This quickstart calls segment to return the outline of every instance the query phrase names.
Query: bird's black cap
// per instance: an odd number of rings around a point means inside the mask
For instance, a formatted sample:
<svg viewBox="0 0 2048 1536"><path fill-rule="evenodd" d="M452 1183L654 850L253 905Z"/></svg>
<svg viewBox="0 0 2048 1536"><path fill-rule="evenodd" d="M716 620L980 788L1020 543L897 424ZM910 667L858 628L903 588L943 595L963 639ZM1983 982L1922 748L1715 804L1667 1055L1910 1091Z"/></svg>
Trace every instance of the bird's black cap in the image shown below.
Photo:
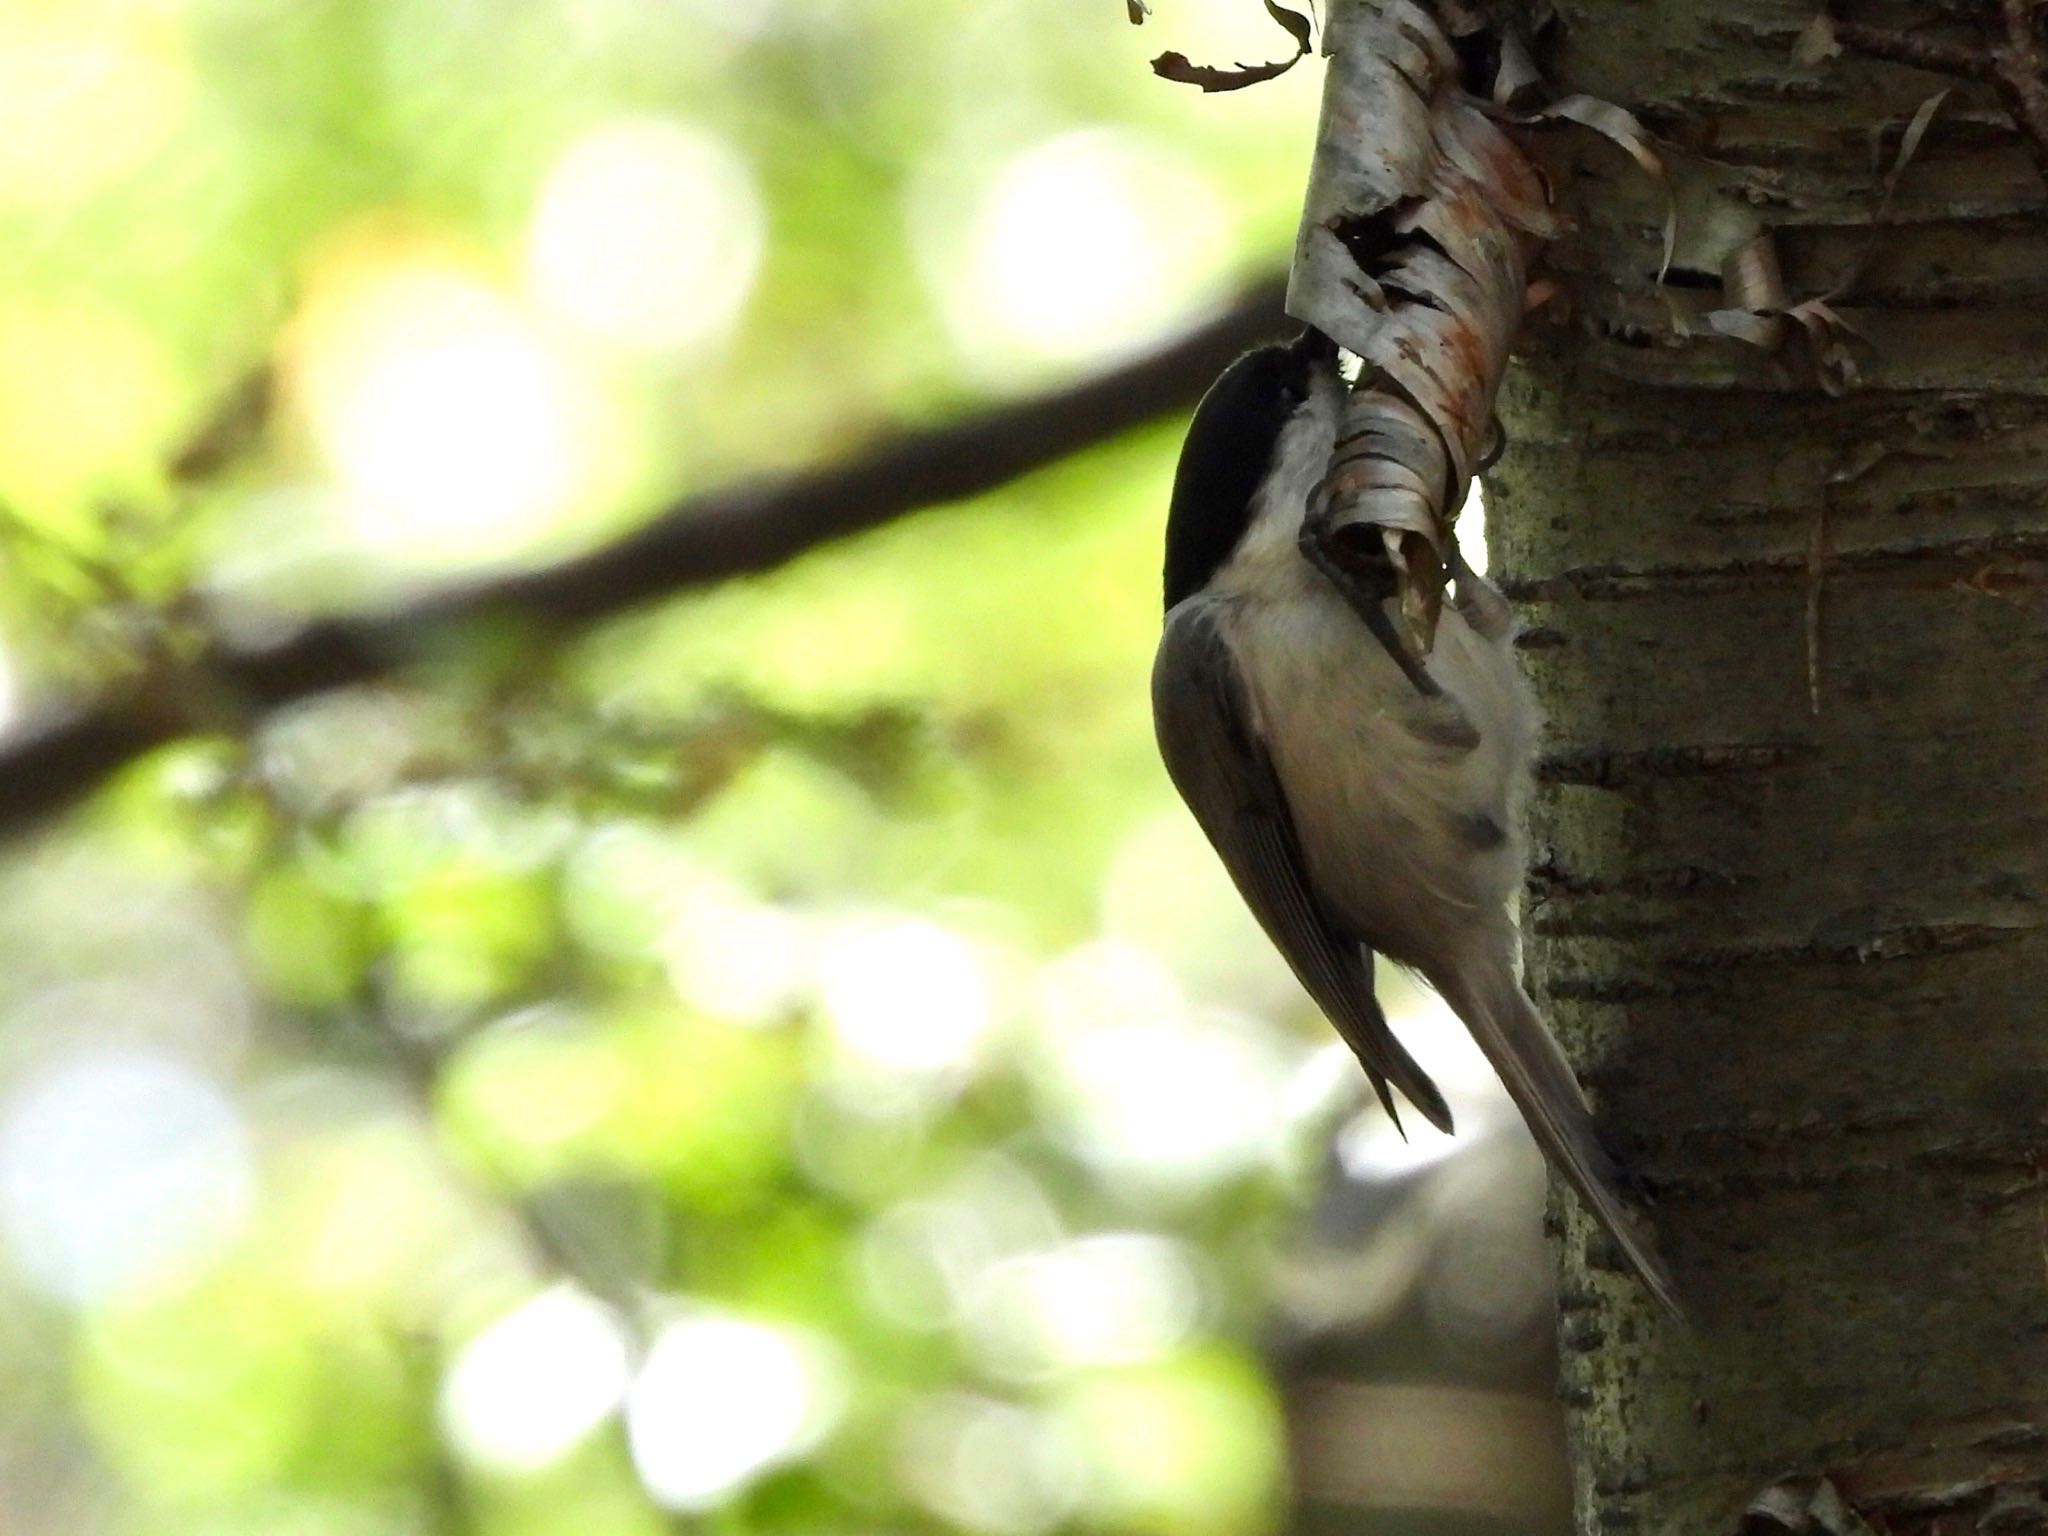
<svg viewBox="0 0 2048 1536"><path fill-rule="evenodd" d="M1224 370L1196 408L1178 462L1167 525L1163 596L1168 609L1201 588L1232 553L1249 524L1253 497L1269 469L1281 428L1307 398L1314 368L1335 359L1336 345L1311 326L1292 343L1271 345L1246 353Z"/></svg>

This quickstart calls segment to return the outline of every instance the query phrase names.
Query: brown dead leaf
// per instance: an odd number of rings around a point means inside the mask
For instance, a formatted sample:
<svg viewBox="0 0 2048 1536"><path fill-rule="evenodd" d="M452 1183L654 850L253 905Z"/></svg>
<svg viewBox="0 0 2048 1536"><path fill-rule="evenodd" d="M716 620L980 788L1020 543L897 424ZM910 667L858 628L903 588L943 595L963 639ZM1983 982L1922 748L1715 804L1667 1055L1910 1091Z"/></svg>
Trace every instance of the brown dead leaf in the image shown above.
<svg viewBox="0 0 2048 1536"><path fill-rule="evenodd" d="M1296 41L1297 51L1288 59L1260 64L1236 64L1227 68L1193 64L1183 53L1165 52L1151 61L1152 70L1163 79L1194 85L1206 93L1238 90L1275 78L1293 68L1308 52L1311 45L1312 25L1308 17L1279 5L1273 0L1264 0L1267 13Z"/></svg>
<svg viewBox="0 0 2048 1536"><path fill-rule="evenodd" d="M1258 65L1239 64L1228 68L1195 65L1182 53L1170 51L1153 58L1151 67L1156 75L1174 82L1195 85L1207 94L1241 89L1275 78L1291 69L1300 57Z"/></svg>
<svg viewBox="0 0 2048 1536"><path fill-rule="evenodd" d="M1306 53L1311 45L1312 25L1308 17L1280 6L1273 0L1265 0L1265 8L1271 18L1294 38L1301 53Z"/></svg>

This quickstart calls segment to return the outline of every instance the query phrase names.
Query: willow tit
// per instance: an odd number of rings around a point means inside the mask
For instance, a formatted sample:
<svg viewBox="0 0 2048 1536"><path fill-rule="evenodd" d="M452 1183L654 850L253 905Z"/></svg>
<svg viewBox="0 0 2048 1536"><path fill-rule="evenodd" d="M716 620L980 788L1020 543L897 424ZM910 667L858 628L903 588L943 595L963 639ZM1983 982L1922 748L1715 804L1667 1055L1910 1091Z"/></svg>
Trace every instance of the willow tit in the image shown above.
<svg viewBox="0 0 2048 1536"><path fill-rule="evenodd" d="M1446 565L1457 586L1426 660L1411 653L1389 614L1394 574L1310 504L1331 462L1346 392L1334 345L1312 329L1294 344L1253 350L1226 369L1197 408L1178 464L1165 542L1165 625L1151 680L1156 730L1166 768L1260 924L1359 1059L1381 1102L1398 1123L1390 1084L1443 1132L1453 1125L1444 1097L1391 1032L1373 993L1374 951L1423 975L1472 1031L1546 1154L1617 1241L1656 1299L1676 1311L1675 1293L1640 1217L1624 1196L1574 1074L1517 979L1517 940L1506 906L1524 877L1526 852L1518 820L1534 748L1536 713L1512 654L1512 617L1503 597L1452 553Z"/></svg>

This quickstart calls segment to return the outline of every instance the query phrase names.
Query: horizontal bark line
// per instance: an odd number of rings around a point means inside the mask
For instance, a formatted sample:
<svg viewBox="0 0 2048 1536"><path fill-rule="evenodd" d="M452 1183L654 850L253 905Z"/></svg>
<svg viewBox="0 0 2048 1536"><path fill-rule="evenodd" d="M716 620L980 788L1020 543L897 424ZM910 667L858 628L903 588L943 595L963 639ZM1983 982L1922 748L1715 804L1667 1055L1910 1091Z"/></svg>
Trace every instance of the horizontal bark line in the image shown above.
<svg viewBox="0 0 2048 1536"><path fill-rule="evenodd" d="M1976 1492L2015 1483L2029 1485L2043 1475L2042 1407L2023 1398L1990 1401L1970 1420L1896 1424L1875 1441L1867 1432L1822 1441L1812 1448L1809 1465L1830 1479L1851 1503L1882 1517L1888 1536L2033 1536L2041 1527L2018 1519L2008 1524L1957 1523L1944 1527L1899 1523L1917 1511L1936 1512ZM1758 1491L1758 1463L1753 1449L1729 1447L1713 1434L1700 1433L1698 1451L1678 1467L1662 1457L1653 1465L1641 1454L1594 1459L1584 1491L1607 1512L1620 1509L1627 1529L1640 1527L1640 1515L1629 1506L1656 1497L1693 1489L1695 1509L1715 1508L1726 1518L1715 1523L1683 1528L1722 1532L1749 1531L1738 1519L1739 1508ZM1567 1363L1581 1376L1605 1362L1575 1352ZM1582 1294L1580 1307L1599 1306L1598 1297ZM1696 1409L1695 1424L1705 1425L1706 1402ZM1583 1381L1573 1384L1573 1397L1589 1390ZM1801 1528L1816 1536L1826 1529L1817 1524ZM1586 1530L1608 1530L1597 1518Z"/></svg>
<svg viewBox="0 0 2048 1536"><path fill-rule="evenodd" d="M2048 426L2048 403L2039 394L1986 388L1967 392L1967 400L1941 392L1872 397L1860 395L1783 400L1773 391L1763 402L1776 412L1799 412L1784 419L1790 446L1814 466L1811 477L1818 485L1841 457L1841 443L1873 440L1887 444L1890 457L1939 453L1967 466L1975 462L1978 437L2021 438L2034 442ZM1518 422L1508 450L1525 465L1533 452L1548 452L1566 469L1593 460L1607 466L1634 457L1661 479L1674 475L1673 453L1684 452L1696 477L1713 483L1725 475L1758 473L1756 424L1742 397L1722 388L1693 389L1684 425L1634 421L1619 425L1575 419L1544 431L1549 424ZM1939 417L1962 403L1968 410L1952 430L1970 436L1967 455L1951 448ZM1689 392L1677 383L1669 391L1676 398ZM1778 484L1777 474L1765 472L1763 484ZM1934 426L1914 425L1932 419Z"/></svg>
<svg viewBox="0 0 2048 1536"><path fill-rule="evenodd" d="M1727 872L1689 864L1643 868L1612 875L1593 875L1573 870L1557 862L1554 855L1532 865L1526 880L1531 893L1542 898L1623 895L1631 896L1718 892L1729 891L1741 883L1740 878Z"/></svg>
<svg viewBox="0 0 2048 1536"><path fill-rule="evenodd" d="M1664 954L1656 959L1663 966L1692 971L1719 971L1758 965L1777 965L1813 962L1836 965L1908 959L1980 949L2015 941L2048 926L2042 922L2014 923L1951 922L1902 925L1878 930L1854 940L1819 940L1765 941Z"/></svg>
<svg viewBox="0 0 2048 1536"><path fill-rule="evenodd" d="M1938 1508L1981 1478L1987 1457L1996 1457L1997 1476L2030 1479L2048 1474L2047 1404L2021 1403L1989 1410L1975 1419L1929 1423L1894 1433L1888 1444L1876 1448L1845 1442L1821 1449L1816 1459L1846 1495L1898 1510ZM1699 1467L1687 1473L1658 1477L1639 1467L1610 1471L1591 1480L1591 1492L1602 1498L1629 1499L1694 1479L1738 1474L1747 1469L1747 1460Z"/></svg>
<svg viewBox="0 0 2048 1536"><path fill-rule="evenodd" d="M1730 1161L1716 1169L1711 1152L1695 1143L1661 1156L1657 1138L1646 1139L1642 1164L1655 1166L1653 1183L1662 1196L1695 1205L1701 1201L1737 1198L1749 1201L1768 1193L1793 1193L1834 1188L1856 1179L1895 1182L1902 1173L1916 1172L1953 1178L1966 1175L2023 1174L2031 1178L2048 1151L2048 1138L2041 1135L1988 1137L1918 1147L1888 1144L1873 1149L1868 1157L1841 1156L1842 1140L1814 1133L1807 1138L1808 1145L1827 1154L1801 1164L1788 1156L1773 1158L1754 1150L1719 1149ZM2001 1188L2004 1205L2015 1195L2039 1200L2044 1193L2036 1182L2020 1188ZM1948 1196L1983 1211L1966 1188L1953 1187Z"/></svg>
<svg viewBox="0 0 2048 1536"><path fill-rule="evenodd" d="M2012 134L2001 134L1979 153L1962 153L1969 137L1999 133L1990 121L1957 120L1944 143L1922 154L1888 206L1882 227L1871 221L1883 195L1881 179L1871 175L1867 159L1817 157L1809 143L1773 138L1730 138L1717 144L1711 157L1694 161L1709 172L1720 172L1720 190L1760 207L1773 227L1795 232L1811 229L1878 230L1894 227L1914 228L1945 223L1970 226L2020 220L2040 210L2040 189L2027 155Z"/></svg>
<svg viewBox="0 0 2048 1536"><path fill-rule="evenodd" d="M2048 1484L2048 1403L2010 1404L1971 1421L1932 1424L1897 1437L1894 1445L1841 1458L1829 1475L1856 1506L1896 1516L1962 1520L1962 1528L2016 1532L2037 1531L2048 1524L2048 1506L2042 1503L2043 1484ZM1986 1517L1979 1523L1969 1518L1974 1511Z"/></svg>
<svg viewBox="0 0 2048 1536"><path fill-rule="evenodd" d="M1652 940L1667 932L1682 919L1677 913L1666 911L1649 915L1556 913L1549 911L1536 911L1528 918L1528 931L1548 939L1604 939L1618 941Z"/></svg>
<svg viewBox="0 0 2048 1536"><path fill-rule="evenodd" d="M1586 876L1546 863L1533 867L1524 882L1530 905L1525 920L1527 932L1549 939L1583 938L1651 942L1682 921L1684 897L1724 897L1747 882L1737 876L1693 865L1654 867L1611 877Z"/></svg>
<svg viewBox="0 0 2048 1536"><path fill-rule="evenodd" d="M1767 941L1688 950L1651 951L1630 956L1638 968L1600 973L1563 971L1554 962L1544 988L1549 996L1570 1001L1613 1003L1691 996L1713 977L1750 969L1816 966L1840 968L1909 961L1976 951L2017 942L2048 928L2048 923L2001 924L1960 922L1901 925L1854 939L1816 939ZM1545 937L1575 937L1568 932L1545 931ZM1581 932L1578 936L1628 937Z"/></svg>
<svg viewBox="0 0 2048 1536"><path fill-rule="evenodd" d="M1897 546L1882 542L1858 542L1856 535L1866 529L1892 530L1906 521L1951 528L1964 525L1955 538L1999 539L2048 515L2048 481L2015 482L1858 487L1855 494L1839 494L1824 506L1830 539L1838 549L1889 549ZM1731 533L1760 544L1773 535L1787 542L1781 551L1762 550L1752 559L1770 558L1804 552L1821 506L1815 498L1772 504L1730 499L1689 508L1636 552L1645 563L1627 569L1689 569L1703 562L1685 557L1696 546L1708 555L1731 542ZM1654 464L1610 463L1599 489L1645 479L1655 472ZM1537 624L1516 638L1522 649L1553 648L1567 643L1565 635ZM1608 562L1587 562L1591 569L1604 570ZM1587 539L1587 546L1605 547L1601 541ZM1669 551L1667 558L1655 558L1660 549Z"/></svg>
<svg viewBox="0 0 2048 1536"><path fill-rule="evenodd" d="M1535 768L1538 781L1549 784L1604 788L1616 788L1645 781L1727 776L1763 772L1815 753L1811 743L1784 741L1687 744L1636 749L1599 749L1555 750L1542 754Z"/></svg>
<svg viewBox="0 0 2048 1536"><path fill-rule="evenodd" d="M1895 45L1895 52L1885 56L1935 72L1989 80L1990 71L1981 51L1956 43L1836 20L1831 23L1836 42L1872 54L1876 44ZM1705 33L1751 49L1789 59L1806 32L1805 24L1718 15L1704 22Z"/></svg>
<svg viewBox="0 0 2048 1536"><path fill-rule="evenodd" d="M1685 151L1685 159L1708 196L1728 197L1755 207L1773 228L1796 233L1811 229L1861 230L1875 237L1892 228L1916 229L1932 224L2013 224L2040 213L2041 184L2029 153L2002 114L1981 114L1951 98L1887 203L1882 171L1873 171L1867 152L1843 146L1834 154L1820 153L1806 135L1760 136L1733 133L1717 141L1710 153ZM1646 121L1691 111L1690 103L1649 100L1635 108ZM1902 94L1897 100L1900 126L1926 98L1926 92ZM1742 114L1747 104L1730 98L1717 104ZM1584 250L1567 250L1563 259L1587 259ZM1883 224L1873 221L1882 206Z"/></svg>
<svg viewBox="0 0 2048 1536"><path fill-rule="evenodd" d="M1860 340L1851 344L1860 372L1859 390L1867 396L1984 390L2035 397L2048 396L2048 304L2022 303L1989 304L1969 311L1893 310L1863 306L1836 305L1836 313ZM1614 378L1637 386L1804 396L1817 390L1806 343L1791 336L1780 349L1768 352L1747 343L1711 334L1679 335L1670 328L1659 294L1647 289L1620 293L1613 312L1586 316L1595 333L1582 354L1589 365Z"/></svg>
<svg viewBox="0 0 2048 1536"><path fill-rule="evenodd" d="M2008 302L2038 302L2048 294L2048 274L2020 279L1973 277L1934 278L1891 285L1867 285L1856 292L1859 306L1895 314L1964 315ZM2048 264L2048 242L2044 242L2039 254Z"/></svg>
<svg viewBox="0 0 2048 1536"><path fill-rule="evenodd" d="M1534 603L1570 598L1610 601L1671 595L1708 595L1811 579L1815 567L1803 548L1735 558L1722 561L1634 566L1612 563L1568 568L1541 576L1500 575L1496 583L1513 602ZM1828 577L1911 574L1926 578L1930 568L1958 567L1965 577L1996 570L1999 581L2020 585L2048 585L2048 528L1906 545L1884 545L1832 550L1822 566Z"/></svg>
<svg viewBox="0 0 2048 1536"><path fill-rule="evenodd" d="M2021 419L1989 424L1975 412L1932 423L1902 421L1890 410L1870 418L1817 421L1808 425L1854 444L1759 462L1754 435L1732 437L1709 455L1689 446L1695 461L1674 473L1668 440L1613 441L1590 453L1586 442L1521 437L1513 444L1517 466L1524 474L1572 476L1579 494L1591 497L1638 494L1645 483L1663 483L1679 529L1752 530L1805 525L1822 505L1833 520L1946 520L1961 510L1973 517L2005 519L1986 534L2025 526L2027 512L2048 514L2048 402L2030 401ZM1965 455L1958 440L1975 438Z"/></svg>

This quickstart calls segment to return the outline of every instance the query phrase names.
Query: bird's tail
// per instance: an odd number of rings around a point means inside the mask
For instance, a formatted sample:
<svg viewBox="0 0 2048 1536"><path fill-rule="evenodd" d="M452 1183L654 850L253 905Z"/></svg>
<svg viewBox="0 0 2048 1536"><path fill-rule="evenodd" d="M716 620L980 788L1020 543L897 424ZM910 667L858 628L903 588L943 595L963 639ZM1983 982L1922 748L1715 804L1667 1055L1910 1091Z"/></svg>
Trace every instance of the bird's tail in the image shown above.
<svg viewBox="0 0 2048 1536"><path fill-rule="evenodd" d="M1621 1189L1614 1162L1596 1135L1590 1110L1571 1067L1506 962L1481 960L1438 987L1496 1070L1548 1161L1565 1176L1580 1198L1620 1246L1647 1289L1673 1316L1683 1315L1672 1279L1659 1253L1647 1220Z"/></svg>

